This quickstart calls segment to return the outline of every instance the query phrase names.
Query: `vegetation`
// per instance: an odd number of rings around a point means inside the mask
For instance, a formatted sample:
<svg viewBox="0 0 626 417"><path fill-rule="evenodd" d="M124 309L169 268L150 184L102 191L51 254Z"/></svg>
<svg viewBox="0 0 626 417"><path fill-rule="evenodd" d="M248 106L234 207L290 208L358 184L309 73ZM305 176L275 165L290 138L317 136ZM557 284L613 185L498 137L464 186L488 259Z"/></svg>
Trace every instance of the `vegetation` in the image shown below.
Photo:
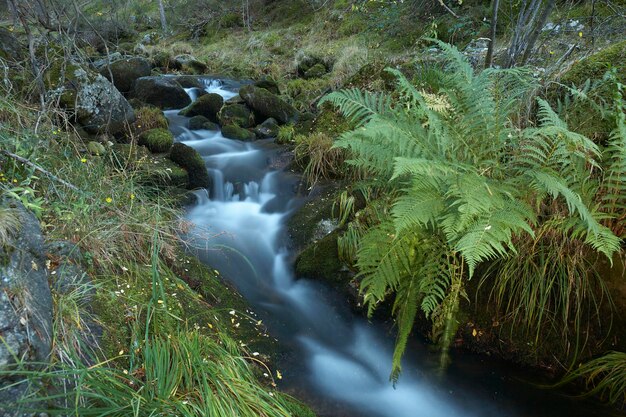
<svg viewBox="0 0 626 417"><path fill-rule="evenodd" d="M566 328L573 308L577 323L586 300L594 290L593 269L586 261L568 255L582 256L589 251L604 254L609 260L620 247L619 238L601 222L605 217L602 199L603 182L590 180L591 169L600 165L601 151L591 140L570 130L545 101L538 99L539 127L518 128L512 122L533 85L525 70L486 70L476 75L467 61L455 48L439 42L447 57L444 67L429 73L430 91L416 88L399 71L389 70L399 79L395 95L344 90L332 94L323 99L336 105L358 125L357 129L343 135L335 146L350 150L350 163L357 172L365 173L370 195L391 195L376 222L356 242L356 265L362 278L361 286L371 313L390 291L395 294L394 311L399 331L394 358L393 379L398 377L401 357L419 307L433 323L433 338L440 341L445 353L458 326L457 315L461 301L467 297L465 287L480 266L497 260L505 264L496 267L494 292L507 313L522 314L524 323L537 328L537 339L542 328L554 320ZM539 246L539 254L530 257L527 251L521 252L520 243L530 241ZM575 249L560 252L551 239L573 245ZM553 272L542 271L548 267L557 269Z"/></svg>
<svg viewBox="0 0 626 417"><path fill-rule="evenodd" d="M19 360L1 375L14 378L5 391L28 381L32 391L19 404L25 410L56 415L225 415L310 416L309 409L275 390L268 367L232 337L238 331L219 319L236 301L211 270L187 270L179 239L187 225L180 221L183 190L211 186L203 158L191 147L174 142L163 110L131 98L135 118L116 132L93 131L77 101L83 79L94 80L104 60L133 55L153 73L203 73L256 79L240 98L225 103L218 94L206 94L182 111L181 115L199 115L190 126L223 130L224 136L246 140L277 135L275 142L292 148L307 189L323 181L339 189L334 207L329 196L301 228L311 232L333 207L340 227L301 252L296 267L305 274L343 282L350 273L329 277L346 264L355 275L369 313L390 311L398 328L391 379L400 377L400 361L413 330L419 329L440 345L442 366L454 341L464 339L459 326L477 318L470 328L489 327L506 350L530 351L569 374L562 382L583 381L589 392L619 405L625 402L623 310L623 276L614 284L610 264L623 264L626 211L626 144L623 1L468 1L276 0L155 2L150 0L31 1L11 0L0 6L0 201L16 200L38 217L47 241L69 241L81 255L73 263L89 279L72 281L64 291L54 287L54 350L48 365ZM20 232L19 218L13 209L0 207L0 247ZM259 131L265 115L286 124ZM186 77L183 87L198 87L198 81ZM52 254L49 270L56 272L58 258Z"/></svg>

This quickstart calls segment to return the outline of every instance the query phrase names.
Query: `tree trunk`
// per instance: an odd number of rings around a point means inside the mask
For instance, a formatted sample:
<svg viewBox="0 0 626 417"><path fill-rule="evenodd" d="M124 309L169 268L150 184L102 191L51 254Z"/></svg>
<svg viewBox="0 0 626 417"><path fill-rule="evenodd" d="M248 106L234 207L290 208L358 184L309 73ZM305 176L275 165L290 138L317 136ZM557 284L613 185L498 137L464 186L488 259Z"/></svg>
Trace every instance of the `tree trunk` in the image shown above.
<svg viewBox="0 0 626 417"><path fill-rule="evenodd" d="M159 0L159 8L162 31L164 35L167 33L167 24L163 0Z"/></svg>
<svg viewBox="0 0 626 417"><path fill-rule="evenodd" d="M526 47L524 53L522 57L521 64L525 65L531 54L535 44L545 24L555 5L556 0L548 0L548 1L538 21L534 23L534 28L531 33L527 41Z"/></svg>
<svg viewBox="0 0 626 417"><path fill-rule="evenodd" d="M492 66L493 58L493 54L495 49L496 37L496 31L498 18L499 0L493 0L493 5L492 18L490 30L490 40L486 58L485 63L485 68L489 68Z"/></svg>

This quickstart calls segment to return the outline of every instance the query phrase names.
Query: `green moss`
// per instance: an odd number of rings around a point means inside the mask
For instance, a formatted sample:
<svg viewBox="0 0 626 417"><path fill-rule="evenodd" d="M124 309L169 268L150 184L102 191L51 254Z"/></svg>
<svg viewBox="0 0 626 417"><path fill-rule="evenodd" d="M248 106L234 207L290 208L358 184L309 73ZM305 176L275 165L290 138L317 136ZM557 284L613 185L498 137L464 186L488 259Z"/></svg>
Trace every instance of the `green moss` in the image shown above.
<svg viewBox="0 0 626 417"><path fill-rule="evenodd" d="M150 154L148 150L145 146L139 146L132 144L115 144L111 147L110 160L113 165L119 168L125 169L129 167L137 167L137 164L148 158Z"/></svg>
<svg viewBox="0 0 626 417"><path fill-rule="evenodd" d="M584 86L587 80L591 80L591 87L586 95L593 101L579 100L571 102L565 107L563 116L571 129L583 134L598 143L604 144L609 137L611 132L615 127L615 123L610 114L601 111L599 107L611 107L616 86L614 82L602 79L608 70L614 71L616 81L622 84L626 83L626 41L622 41L574 64L561 78L560 82L565 85L580 88ZM562 88L548 93L553 102L557 99L565 100L567 94Z"/></svg>
<svg viewBox="0 0 626 417"><path fill-rule="evenodd" d="M160 109L154 106L137 103L136 104L140 106L135 112L136 119L133 123L132 127L134 134L140 134L143 132L153 129L168 129L169 125L169 122Z"/></svg>
<svg viewBox="0 0 626 417"><path fill-rule="evenodd" d="M189 176L189 188L193 189L200 188L209 188L210 182L205 163L198 151L189 146L182 143L175 143L171 148L169 158L188 172Z"/></svg>
<svg viewBox="0 0 626 417"><path fill-rule="evenodd" d="M304 72L304 78L308 79L319 78L326 74L327 70L325 66L321 63L317 63Z"/></svg>
<svg viewBox="0 0 626 417"><path fill-rule="evenodd" d="M147 186L160 187L170 187L187 188L189 184L189 175L184 169L166 157L152 157L145 160L140 164L140 177L139 182Z"/></svg>
<svg viewBox="0 0 626 417"><path fill-rule="evenodd" d="M353 76L346 82L345 88L357 88L365 90L374 91L382 89L387 91L391 91L395 88L396 82L394 76L384 70L389 66L387 63L380 61L375 61L365 65Z"/></svg>
<svg viewBox="0 0 626 417"><path fill-rule="evenodd" d="M334 139L341 135L343 133L354 129L354 124L347 119L330 104L324 104L321 108L319 115L314 120L312 128L312 133L322 133Z"/></svg>
<svg viewBox="0 0 626 417"><path fill-rule="evenodd" d="M227 138L232 139L244 141L252 141L256 139L256 135L248 130L243 128L236 125L227 125L222 127L222 135Z"/></svg>
<svg viewBox="0 0 626 417"><path fill-rule="evenodd" d="M295 267L296 276L322 280L335 286L341 288L349 283L350 277L344 272L342 272L343 264L339 258L337 241L338 235L338 231L334 231L318 241L310 245L299 254L296 260Z"/></svg>
<svg viewBox="0 0 626 417"><path fill-rule="evenodd" d="M139 137L138 143L141 145L146 146L151 152L156 153L160 153L167 152L173 144L174 139L172 133L168 130L161 128L156 128L143 132Z"/></svg>
<svg viewBox="0 0 626 417"><path fill-rule="evenodd" d="M587 79L596 80L600 80L608 70L615 68L618 81L622 83L626 83L626 41L622 41L611 46L597 53L575 63L561 78L562 83L568 85L573 85L579 87L583 85Z"/></svg>
<svg viewBox="0 0 626 417"><path fill-rule="evenodd" d="M188 117L199 116L197 115L203 116L214 122L218 122L218 114L224 103L224 99L218 94L210 93L202 96L185 108L179 112L179 114Z"/></svg>
<svg viewBox="0 0 626 417"><path fill-rule="evenodd" d="M218 115L219 122L222 126L231 125L236 125L243 128L248 128L254 126L254 118L251 112L245 105L241 104L233 104L222 107Z"/></svg>

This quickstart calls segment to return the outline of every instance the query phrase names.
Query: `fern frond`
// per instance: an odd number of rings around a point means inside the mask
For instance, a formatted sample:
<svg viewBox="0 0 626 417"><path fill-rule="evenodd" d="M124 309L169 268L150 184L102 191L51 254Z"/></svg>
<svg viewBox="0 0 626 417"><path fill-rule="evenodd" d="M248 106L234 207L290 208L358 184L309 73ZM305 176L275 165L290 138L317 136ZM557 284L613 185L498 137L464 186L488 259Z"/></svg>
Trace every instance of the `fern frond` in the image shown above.
<svg viewBox="0 0 626 417"><path fill-rule="evenodd" d="M339 108L343 115L355 123L359 127L365 124L376 114L382 115L389 111L391 99L386 93L374 93L353 88L336 91L327 95L320 100L319 105L320 106L327 102L332 104Z"/></svg>

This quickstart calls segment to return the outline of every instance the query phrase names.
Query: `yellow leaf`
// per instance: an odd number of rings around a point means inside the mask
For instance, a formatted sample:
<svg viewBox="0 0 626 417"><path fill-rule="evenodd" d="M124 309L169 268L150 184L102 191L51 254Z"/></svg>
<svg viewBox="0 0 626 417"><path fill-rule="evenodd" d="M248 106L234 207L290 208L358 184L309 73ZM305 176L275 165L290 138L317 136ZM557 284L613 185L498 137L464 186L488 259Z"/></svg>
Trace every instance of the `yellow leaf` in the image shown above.
<svg viewBox="0 0 626 417"><path fill-rule="evenodd" d="M276 372L277 379L282 379L282 375L280 371L278 369Z"/></svg>
<svg viewBox="0 0 626 417"><path fill-rule="evenodd" d="M477 335L478 334L476 329L473 329L472 334L475 338Z"/></svg>

